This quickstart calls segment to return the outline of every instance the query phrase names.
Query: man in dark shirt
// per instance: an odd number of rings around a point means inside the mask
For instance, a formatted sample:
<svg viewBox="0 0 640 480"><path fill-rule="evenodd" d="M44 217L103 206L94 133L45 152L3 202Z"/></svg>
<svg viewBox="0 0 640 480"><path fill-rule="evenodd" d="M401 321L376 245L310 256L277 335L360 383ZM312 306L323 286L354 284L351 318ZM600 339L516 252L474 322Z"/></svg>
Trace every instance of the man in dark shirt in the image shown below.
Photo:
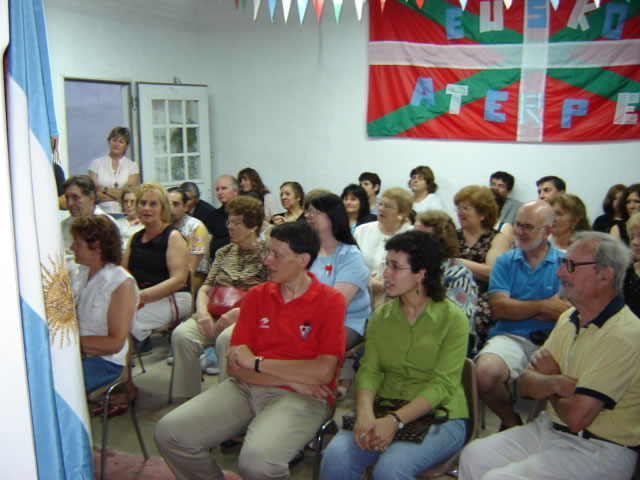
<svg viewBox="0 0 640 480"><path fill-rule="evenodd" d="M200 199L200 194L198 186L193 182L185 182L181 184L179 188L186 191L188 199L187 204L189 209L188 214L193 217L196 218L206 224L205 220L215 208L209 203ZM209 233L213 233L210 230Z"/></svg>
<svg viewBox="0 0 640 480"><path fill-rule="evenodd" d="M227 202L238 195L239 187L237 180L233 176L227 175L221 175L216 182L216 195L222 206L213 209L204 221L205 225L212 236L210 243L210 262L213 262L217 250L230 242L229 234L226 223L228 218L225 208Z"/></svg>

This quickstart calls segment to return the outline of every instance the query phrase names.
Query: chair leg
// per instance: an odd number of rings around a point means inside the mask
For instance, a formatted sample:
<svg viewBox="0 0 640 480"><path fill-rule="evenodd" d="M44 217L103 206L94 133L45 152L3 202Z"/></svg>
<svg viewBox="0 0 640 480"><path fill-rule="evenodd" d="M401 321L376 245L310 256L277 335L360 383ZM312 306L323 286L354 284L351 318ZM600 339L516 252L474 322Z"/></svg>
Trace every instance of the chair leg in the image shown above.
<svg viewBox="0 0 640 480"><path fill-rule="evenodd" d="M142 371L142 373L146 373L146 370L141 356L140 353L136 351L135 354L140 364Z"/></svg>
<svg viewBox="0 0 640 480"><path fill-rule="evenodd" d="M338 430L337 426L332 418L324 423L318 431L314 439L314 445L315 455L313 469L313 480L318 480L320 475L320 469L322 456L323 440L325 434L333 432L334 434Z"/></svg>
<svg viewBox="0 0 640 480"><path fill-rule="evenodd" d="M134 410L127 384L124 384L124 391L128 406L131 418L138 440L141 450L146 461L149 458L140 429L137 419L137 416Z"/></svg>
<svg viewBox="0 0 640 480"><path fill-rule="evenodd" d="M115 385L109 388L106 393L104 401L102 437L101 456L101 461L100 480L104 480L105 476L106 464L106 450L108 434L108 416L110 400L110 397Z"/></svg>
<svg viewBox="0 0 640 480"><path fill-rule="evenodd" d="M480 402L479 408L480 410L480 418L481 428L483 431L486 427L485 416L486 418L486 406L484 402Z"/></svg>

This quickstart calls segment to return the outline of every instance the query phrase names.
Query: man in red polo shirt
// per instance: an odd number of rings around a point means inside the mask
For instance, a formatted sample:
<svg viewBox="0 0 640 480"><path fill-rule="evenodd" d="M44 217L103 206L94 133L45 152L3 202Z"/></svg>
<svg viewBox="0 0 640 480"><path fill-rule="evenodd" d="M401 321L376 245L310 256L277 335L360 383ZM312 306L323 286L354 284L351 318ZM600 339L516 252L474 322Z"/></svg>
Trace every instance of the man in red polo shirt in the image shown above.
<svg viewBox="0 0 640 480"><path fill-rule="evenodd" d="M224 475L208 450L235 435L247 432L239 457L239 470L244 480L289 478L289 462L312 438L329 413L338 370L344 356L345 335L344 331L345 299L341 293L319 282L307 269L317 257L319 242L317 235L307 223L289 222L274 227L271 232L268 254L264 261L269 270L269 281L250 289L243 302L233 334L228 355L227 371L231 377L207 390L169 413L157 424L155 436L157 446L178 479L225 479Z"/></svg>

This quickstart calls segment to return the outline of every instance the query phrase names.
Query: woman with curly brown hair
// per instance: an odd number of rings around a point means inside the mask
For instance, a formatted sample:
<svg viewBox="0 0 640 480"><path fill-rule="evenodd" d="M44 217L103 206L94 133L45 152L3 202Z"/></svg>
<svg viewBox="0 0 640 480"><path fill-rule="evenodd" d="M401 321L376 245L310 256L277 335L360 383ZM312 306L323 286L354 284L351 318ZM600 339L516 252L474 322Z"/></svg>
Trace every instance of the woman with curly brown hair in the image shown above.
<svg viewBox="0 0 640 480"><path fill-rule="evenodd" d="M476 332L480 339L479 349L486 340L489 330L495 322L492 318L491 311L488 301L488 285L492 266L497 256L509 249L508 242L504 235L496 231L493 227L496 223L498 215L496 202L489 187L471 185L463 188L455 195L454 200L461 228L457 232L458 242L462 263L472 271L479 289L478 308L475 317Z"/></svg>
<svg viewBox="0 0 640 480"><path fill-rule="evenodd" d="M626 186L622 184L615 184L608 190L602 205L604 214L597 217L593 223L592 230L605 233L609 233L616 221L622 219L623 215L619 207L619 202L621 198L626 190Z"/></svg>
<svg viewBox="0 0 640 480"><path fill-rule="evenodd" d="M275 198L266 187L257 171L252 168L247 167L240 170L237 176L241 191L243 195L256 194L263 203L265 218L267 222L270 222L272 217L277 214L279 209Z"/></svg>
<svg viewBox="0 0 640 480"><path fill-rule="evenodd" d="M622 219L616 221L611 229L610 233L615 237L622 240L628 246L630 241L626 227L627 220L635 213L640 211L640 182L629 186L620 198L617 206L622 214Z"/></svg>
<svg viewBox="0 0 640 480"><path fill-rule="evenodd" d="M127 337L135 315L138 298L138 291L135 280L120 264L122 255L120 236L117 227L105 214L86 217L79 217L73 223L70 230L73 237L72 249L79 268L72 282L80 336L80 348L85 356L82 361L86 391L90 392L113 381L120 376L125 365L128 349Z"/></svg>

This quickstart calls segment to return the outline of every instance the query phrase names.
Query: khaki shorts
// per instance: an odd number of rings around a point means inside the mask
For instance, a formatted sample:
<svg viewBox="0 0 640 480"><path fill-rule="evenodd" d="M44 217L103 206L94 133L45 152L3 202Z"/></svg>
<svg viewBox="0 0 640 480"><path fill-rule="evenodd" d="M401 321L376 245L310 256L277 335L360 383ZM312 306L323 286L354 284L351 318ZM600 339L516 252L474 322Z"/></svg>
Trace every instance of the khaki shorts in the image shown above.
<svg viewBox="0 0 640 480"><path fill-rule="evenodd" d="M491 338L481 351L477 355L474 360L486 353L491 353L500 357L505 363L509 371L509 378L508 383L515 381L527 366L535 352L540 347L529 340L518 335L504 334Z"/></svg>

